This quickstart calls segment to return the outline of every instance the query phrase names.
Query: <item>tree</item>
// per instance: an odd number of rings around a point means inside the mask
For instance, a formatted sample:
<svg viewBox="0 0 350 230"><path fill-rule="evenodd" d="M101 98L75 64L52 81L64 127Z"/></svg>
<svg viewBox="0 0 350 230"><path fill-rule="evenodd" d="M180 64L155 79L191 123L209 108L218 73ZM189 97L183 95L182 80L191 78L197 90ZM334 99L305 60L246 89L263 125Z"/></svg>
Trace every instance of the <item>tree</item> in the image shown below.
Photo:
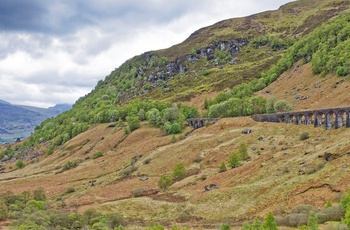
<svg viewBox="0 0 350 230"><path fill-rule="evenodd" d="M172 180L171 176L163 175L162 175L158 181L157 183L159 188L163 191L164 191L172 184Z"/></svg>
<svg viewBox="0 0 350 230"><path fill-rule="evenodd" d="M223 161L219 167L219 172L224 172L228 169L227 168L224 162Z"/></svg>
<svg viewBox="0 0 350 230"><path fill-rule="evenodd" d="M274 105L277 101L277 98L276 97L272 97L266 101L266 112L269 113L274 113L275 111Z"/></svg>
<svg viewBox="0 0 350 230"><path fill-rule="evenodd" d="M187 172L183 163L177 163L172 170L172 178L176 180L180 180L186 177L187 173Z"/></svg>
<svg viewBox="0 0 350 230"><path fill-rule="evenodd" d="M133 116L127 116L126 119L127 120L130 131L133 131L139 128L140 126L140 122L138 118L139 117Z"/></svg>
<svg viewBox="0 0 350 230"><path fill-rule="evenodd" d="M146 113L147 119L150 123L154 125L158 125L160 124L161 118L159 110L155 108L153 108Z"/></svg>
<svg viewBox="0 0 350 230"><path fill-rule="evenodd" d="M273 106L274 106L274 111L277 112L287 112L291 110L291 107L288 102L287 102L283 100L278 100L278 102L277 100Z"/></svg>
<svg viewBox="0 0 350 230"><path fill-rule="evenodd" d="M240 162L241 160L239 156L236 152L233 152L229 157L228 162L230 167L233 168L237 167L242 163Z"/></svg>
<svg viewBox="0 0 350 230"><path fill-rule="evenodd" d="M318 219L316 215L314 214L316 213L311 212L309 217L308 219L308 223L307 225L309 230L317 230L319 229L318 224Z"/></svg>
<svg viewBox="0 0 350 230"><path fill-rule="evenodd" d="M277 226L274 216L270 211L267 216L263 225L263 228L267 230L276 230L278 229Z"/></svg>
<svg viewBox="0 0 350 230"><path fill-rule="evenodd" d="M224 224L221 226L221 230L230 230L231 229L229 224Z"/></svg>
<svg viewBox="0 0 350 230"><path fill-rule="evenodd" d="M8 209L6 204L2 201L0 201L0 220L3 219L7 219L8 217Z"/></svg>
<svg viewBox="0 0 350 230"><path fill-rule="evenodd" d="M239 147L239 151L240 157L242 160L245 160L249 158L248 152L247 150L247 146L243 143L241 143Z"/></svg>
<svg viewBox="0 0 350 230"><path fill-rule="evenodd" d="M145 113L144 109L140 109L137 114L139 120L142 121L146 120L146 111Z"/></svg>

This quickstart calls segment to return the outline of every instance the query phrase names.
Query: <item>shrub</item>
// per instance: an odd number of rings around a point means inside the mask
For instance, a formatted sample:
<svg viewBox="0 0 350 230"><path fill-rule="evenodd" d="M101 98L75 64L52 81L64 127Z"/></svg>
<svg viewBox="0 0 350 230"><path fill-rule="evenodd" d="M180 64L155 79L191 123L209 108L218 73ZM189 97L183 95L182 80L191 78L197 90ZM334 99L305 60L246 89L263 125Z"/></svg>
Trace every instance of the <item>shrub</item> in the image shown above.
<svg viewBox="0 0 350 230"><path fill-rule="evenodd" d="M291 110L291 107L289 103L283 100L279 100L277 101L276 101L274 105L273 105L275 113L276 112L287 112Z"/></svg>
<svg viewBox="0 0 350 230"><path fill-rule="evenodd" d="M132 196L135 197L139 197L143 195L145 191L143 190L145 189L139 188L137 189L132 191Z"/></svg>
<svg viewBox="0 0 350 230"><path fill-rule="evenodd" d="M162 175L158 181L157 184L158 182L158 187L163 191L164 191L172 184L172 180L171 176Z"/></svg>
<svg viewBox="0 0 350 230"><path fill-rule="evenodd" d="M245 160L249 158L247 147L244 143L241 143L239 147L239 151L240 157L242 160Z"/></svg>
<svg viewBox="0 0 350 230"><path fill-rule="evenodd" d="M241 161L240 157L237 153L233 152L234 153L231 153L230 157L229 155L228 163L231 168L235 168L239 166L240 166L241 162L239 161Z"/></svg>
<svg viewBox="0 0 350 230"><path fill-rule="evenodd" d="M307 225L309 230L317 230L319 229L318 224L318 219L316 215L314 214L316 213L311 212L309 217L308 219L308 223Z"/></svg>
<svg viewBox="0 0 350 230"><path fill-rule="evenodd" d="M134 116L128 116L127 115L126 120L128 123L128 124L130 131L133 131L139 128L140 126L140 122L138 117Z"/></svg>
<svg viewBox="0 0 350 230"><path fill-rule="evenodd" d="M278 229L277 226L274 216L270 211L267 216L263 225L264 230L265 229L272 230L276 230Z"/></svg>
<svg viewBox="0 0 350 230"><path fill-rule="evenodd" d="M46 199L46 197L45 192L43 188L40 188L33 191L33 199L39 201L45 201Z"/></svg>
<svg viewBox="0 0 350 230"><path fill-rule="evenodd" d="M126 168L120 171L119 175L123 177L125 177L129 176L135 171L138 169L136 166L130 165L132 166L129 166Z"/></svg>
<svg viewBox="0 0 350 230"><path fill-rule="evenodd" d="M231 229L229 224L224 224L221 226L221 230L230 230Z"/></svg>
<svg viewBox="0 0 350 230"><path fill-rule="evenodd" d="M177 163L172 170L172 178L176 180L180 180L186 177L187 172L183 163Z"/></svg>
<svg viewBox="0 0 350 230"><path fill-rule="evenodd" d="M69 186L68 188L67 186L66 193L71 193L75 192L75 188L71 186Z"/></svg>
<svg viewBox="0 0 350 230"><path fill-rule="evenodd" d="M92 155L92 159L95 159L103 156L103 152L99 151L97 152L96 152Z"/></svg>
<svg viewBox="0 0 350 230"><path fill-rule="evenodd" d="M78 163L76 160L72 160L74 161L67 161L65 164L64 162L63 169L61 170L66 171L64 170L69 170L69 169L77 167Z"/></svg>
<svg viewBox="0 0 350 230"><path fill-rule="evenodd" d="M300 137L300 141L301 139L302 141L308 139L309 139L309 133L307 132L303 132Z"/></svg>
<svg viewBox="0 0 350 230"><path fill-rule="evenodd" d="M19 169L24 167L24 164L22 160L20 160L16 162L16 167Z"/></svg>
<svg viewBox="0 0 350 230"><path fill-rule="evenodd" d="M143 163L144 164L149 164L151 162L151 158L148 158L144 160Z"/></svg>
<svg viewBox="0 0 350 230"><path fill-rule="evenodd" d="M8 214L8 209L6 204L2 201L0 201L0 220L3 219L7 219L9 215Z"/></svg>
<svg viewBox="0 0 350 230"><path fill-rule="evenodd" d="M227 168L224 162L223 161L219 167L219 172L224 172L228 169Z"/></svg>

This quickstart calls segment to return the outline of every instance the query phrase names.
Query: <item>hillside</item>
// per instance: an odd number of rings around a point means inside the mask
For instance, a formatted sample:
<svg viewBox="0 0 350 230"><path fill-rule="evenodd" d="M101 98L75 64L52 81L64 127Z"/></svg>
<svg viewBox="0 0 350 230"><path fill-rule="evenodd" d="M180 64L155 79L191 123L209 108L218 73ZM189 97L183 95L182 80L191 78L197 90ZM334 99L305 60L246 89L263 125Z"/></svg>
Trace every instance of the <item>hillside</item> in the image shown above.
<svg viewBox="0 0 350 230"><path fill-rule="evenodd" d="M349 106L350 67L349 54L350 30L349 1L337 0L302 0L284 5L280 9L243 18L226 20L195 32L184 42L165 50L148 52L127 61L99 83L91 93L79 99L72 109L52 119L44 121L26 142L0 147L0 194L10 191L16 194L41 188L48 199L48 212L32 212L42 218L47 226L55 220L52 216L57 216L68 221L76 220L73 226L106 226L109 219L90 210L105 214L116 213L121 215L127 229L141 229L156 223L167 227L178 226L193 229L219 229L224 222L239 230L245 221L263 220L269 212L273 213L281 229L290 229L307 223L310 211L316 212L321 224L329 220L338 221L346 214L340 197L350 190L349 177L350 129L345 128L326 130L320 127L279 123L259 123L252 120L249 115L268 112L270 99L274 97L285 102L293 111L344 106ZM196 130L186 125L186 119L200 116L222 117L217 123ZM40 203L25 200L32 195L25 193L18 199L33 210L33 205L40 208ZM166 189L162 190L159 181L165 182L171 174L173 181ZM66 213L77 212L82 214L56 214L48 213L53 207ZM186 173L181 177L174 172L177 166L184 166ZM29 215L20 217L22 222L41 221ZM232 155L240 155L242 159L231 168ZM333 205L331 209L323 209L330 201ZM243 129L251 129L253 133L243 134ZM205 192L205 186L211 186L212 190ZM15 199L13 194L6 196ZM222 163L228 168L223 170Z"/></svg>
<svg viewBox="0 0 350 230"><path fill-rule="evenodd" d="M46 119L54 117L63 112L71 108L71 105L59 105L47 109L34 107L17 105L13 105L5 101L1 100L0 101L0 144L9 143L15 142L18 138L22 140L30 136L36 126Z"/></svg>

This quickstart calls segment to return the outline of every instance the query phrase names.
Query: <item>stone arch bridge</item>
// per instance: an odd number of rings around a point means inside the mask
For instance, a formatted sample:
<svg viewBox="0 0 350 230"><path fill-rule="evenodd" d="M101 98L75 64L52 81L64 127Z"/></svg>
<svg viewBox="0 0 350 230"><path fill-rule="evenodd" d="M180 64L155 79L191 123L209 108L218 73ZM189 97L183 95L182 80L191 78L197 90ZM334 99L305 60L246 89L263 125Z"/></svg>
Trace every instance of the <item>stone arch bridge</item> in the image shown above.
<svg viewBox="0 0 350 230"><path fill-rule="evenodd" d="M271 114L265 114L253 115L252 117L255 121L262 122L279 122L299 124L303 124L307 125L312 124L316 127L325 126L323 127L327 130L333 127L336 129L346 126L348 129L350 126L350 107L340 107L338 108L334 108L313 110L309 110L294 112L287 112Z"/></svg>
<svg viewBox="0 0 350 230"><path fill-rule="evenodd" d="M210 118L194 118L190 119L187 119L187 121L188 125L194 128L195 129L203 127L207 125L208 124L214 124L220 119Z"/></svg>

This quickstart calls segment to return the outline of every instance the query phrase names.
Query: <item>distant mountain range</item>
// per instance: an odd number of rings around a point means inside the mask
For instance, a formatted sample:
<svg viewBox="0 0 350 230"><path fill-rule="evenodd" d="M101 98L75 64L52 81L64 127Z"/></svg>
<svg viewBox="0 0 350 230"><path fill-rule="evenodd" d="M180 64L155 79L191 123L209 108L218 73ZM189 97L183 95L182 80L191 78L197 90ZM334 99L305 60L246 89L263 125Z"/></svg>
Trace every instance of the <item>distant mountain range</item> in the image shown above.
<svg viewBox="0 0 350 230"><path fill-rule="evenodd" d="M34 130L34 128L38 125L43 121L49 118L54 117L61 113L71 109L72 105L68 104L58 104L53 107L45 108L41 108L29 106L21 105L14 105L10 103L0 99L0 144L15 142L18 138L22 140L23 139L29 137Z"/></svg>

